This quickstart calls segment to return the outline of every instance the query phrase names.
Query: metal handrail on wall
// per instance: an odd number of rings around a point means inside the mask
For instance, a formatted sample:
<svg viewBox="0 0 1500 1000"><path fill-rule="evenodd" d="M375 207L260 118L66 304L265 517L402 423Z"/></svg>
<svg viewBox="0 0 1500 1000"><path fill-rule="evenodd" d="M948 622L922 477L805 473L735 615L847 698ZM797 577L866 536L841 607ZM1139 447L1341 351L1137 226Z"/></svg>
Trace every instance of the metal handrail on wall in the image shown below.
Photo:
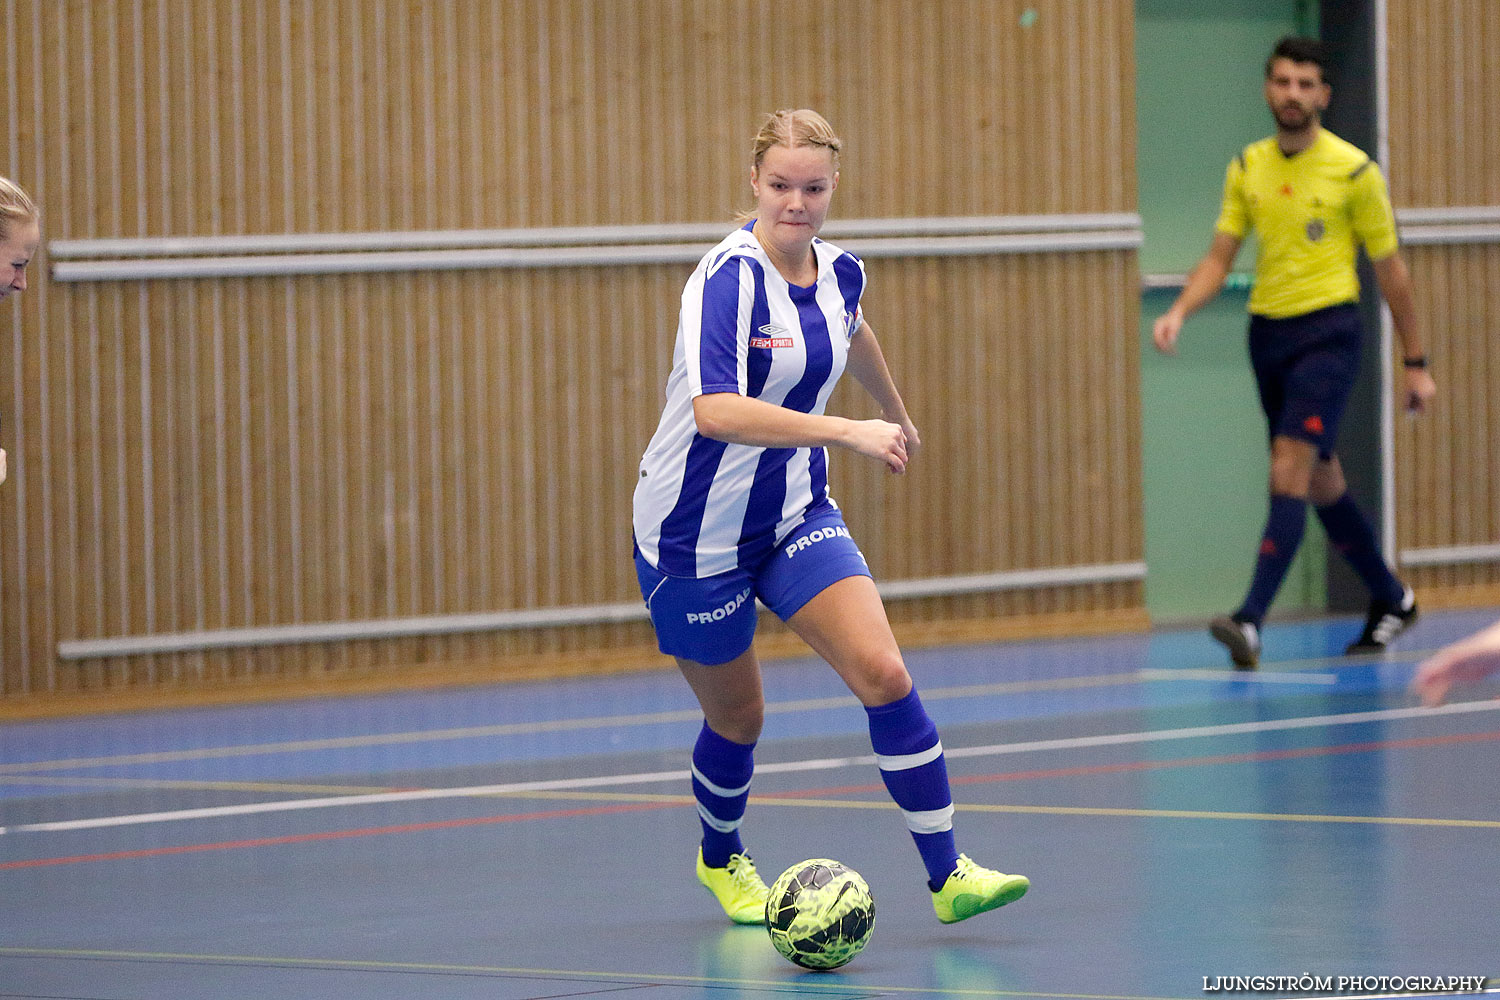
<svg viewBox="0 0 1500 1000"><path fill-rule="evenodd" d="M47 246L53 280L74 282L553 267L695 262L729 230L729 222L672 225L349 234L322 234L136 239L60 240ZM640 602L240 628L60 641L57 656L68 661L275 645L452 634L638 621L648 617ZM915 257L1139 249L1143 241L1141 219L1135 212L1062 215L860 219L829 223L823 235L862 257ZM1040 587L1144 580L1146 563L1135 561L893 581L879 585L886 599L948 596Z"/></svg>
<svg viewBox="0 0 1500 1000"><path fill-rule="evenodd" d="M588 246L646 243L717 242L728 230L728 221L666 224L348 233L275 234L224 236L57 240L48 245L53 260L394 251L506 247ZM831 240L893 236L942 236L1014 233L1054 233L1111 229L1139 229L1142 223L1137 213L1085 213L1057 215L956 216L834 220L826 224L822 235Z"/></svg>
<svg viewBox="0 0 1500 1000"><path fill-rule="evenodd" d="M1458 206L1454 207L1400 209L1396 213L1401 240L1404 245L1454 245L1500 243L1500 206ZM1500 562L1500 540L1486 543L1406 549L1398 552L1397 559L1402 566L1449 566L1488 562Z"/></svg>
<svg viewBox="0 0 1500 1000"><path fill-rule="evenodd" d="M610 624L648 620L647 609L641 601L625 603L290 625L232 628L190 632L58 642L58 658L64 661L339 641L434 636L566 626ZM1036 587L1134 581L1144 579L1147 569L1143 561L885 582L876 585L885 600L995 592Z"/></svg>
<svg viewBox="0 0 1500 1000"><path fill-rule="evenodd" d="M665 225L392 233L303 234L145 239L64 240L48 244L52 280L64 282L176 279L521 268L693 263L729 230L728 222ZM1142 242L1141 221L1135 212L1064 215L863 219L830 224L823 234L852 252L865 257L941 256L1124 249L1138 249Z"/></svg>

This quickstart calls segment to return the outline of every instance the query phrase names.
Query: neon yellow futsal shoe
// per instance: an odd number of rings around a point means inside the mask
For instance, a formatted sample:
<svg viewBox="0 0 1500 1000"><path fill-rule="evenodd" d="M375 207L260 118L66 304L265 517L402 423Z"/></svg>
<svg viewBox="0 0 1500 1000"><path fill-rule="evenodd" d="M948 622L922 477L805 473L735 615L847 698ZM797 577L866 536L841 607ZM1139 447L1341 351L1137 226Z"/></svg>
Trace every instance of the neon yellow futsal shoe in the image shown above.
<svg viewBox="0 0 1500 1000"><path fill-rule="evenodd" d="M932 893L935 912L942 923L954 923L1018 900L1026 893L1031 883L1025 876L1006 874L979 866L965 855L960 854L957 866L939 891Z"/></svg>
<svg viewBox="0 0 1500 1000"><path fill-rule="evenodd" d="M712 868L705 865L701 846L697 858L696 870L698 879L715 897L733 922L737 924L764 924L766 903L769 895L769 888L758 874L751 858L744 854L732 854L724 868Z"/></svg>

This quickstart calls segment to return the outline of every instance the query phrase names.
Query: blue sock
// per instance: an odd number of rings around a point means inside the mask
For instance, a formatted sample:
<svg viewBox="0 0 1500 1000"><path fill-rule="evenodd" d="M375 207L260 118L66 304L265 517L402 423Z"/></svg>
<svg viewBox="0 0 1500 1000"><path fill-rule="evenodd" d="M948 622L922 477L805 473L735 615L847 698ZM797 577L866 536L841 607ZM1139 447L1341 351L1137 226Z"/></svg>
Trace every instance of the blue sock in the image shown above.
<svg viewBox="0 0 1500 1000"><path fill-rule="evenodd" d="M1404 594L1404 588L1392 573L1382 556L1372 527L1352 497L1347 492L1333 504L1316 508L1316 512L1330 540L1368 587L1374 600L1398 605Z"/></svg>
<svg viewBox="0 0 1500 1000"><path fill-rule="evenodd" d="M1282 583L1302 538L1306 521L1306 499L1273 493L1270 498L1269 513L1249 590L1240 609L1234 616L1235 620L1251 622L1259 626Z"/></svg>
<svg viewBox="0 0 1500 1000"><path fill-rule="evenodd" d="M692 785L703 831L702 844L704 862L708 867L721 868L726 866L731 855L744 852L739 831L744 816L753 769L754 744L746 745L733 742L714 732L705 721L692 754Z"/></svg>
<svg viewBox="0 0 1500 1000"><path fill-rule="evenodd" d="M958 855L952 825L953 807L943 752L937 729L921 704L915 688L907 696L889 704L867 709L872 744L884 783L903 814L928 873L930 889L938 891L956 867Z"/></svg>

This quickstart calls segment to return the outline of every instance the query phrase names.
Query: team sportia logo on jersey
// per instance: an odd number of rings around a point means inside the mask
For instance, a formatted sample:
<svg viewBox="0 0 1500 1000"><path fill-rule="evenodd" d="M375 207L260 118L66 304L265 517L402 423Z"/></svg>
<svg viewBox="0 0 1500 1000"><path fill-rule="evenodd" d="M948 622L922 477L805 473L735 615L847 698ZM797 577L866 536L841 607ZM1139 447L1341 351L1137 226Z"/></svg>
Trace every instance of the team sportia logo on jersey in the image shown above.
<svg viewBox="0 0 1500 1000"><path fill-rule="evenodd" d="M785 335L790 331L772 324L768 324L759 328L757 332L763 335L758 337L752 336L749 341L749 346L753 348L789 348L795 345L791 336L777 336L778 334Z"/></svg>
<svg viewBox="0 0 1500 1000"><path fill-rule="evenodd" d="M686 612L686 620L689 624L721 621L736 611L749 599L752 591L748 588L741 592L734 598L721 607L705 612Z"/></svg>

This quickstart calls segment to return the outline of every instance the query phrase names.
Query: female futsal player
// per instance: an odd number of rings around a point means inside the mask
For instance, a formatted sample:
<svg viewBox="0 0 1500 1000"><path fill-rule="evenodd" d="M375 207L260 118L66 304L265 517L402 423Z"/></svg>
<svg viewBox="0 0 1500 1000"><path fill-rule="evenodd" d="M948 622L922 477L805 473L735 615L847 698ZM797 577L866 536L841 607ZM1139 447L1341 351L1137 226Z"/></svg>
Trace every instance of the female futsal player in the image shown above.
<svg viewBox="0 0 1500 1000"><path fill-rule="evenodd" d="M704 257L685 286L664 413L640 465L633 514L637 574L662 652L674 657L706 716L692 755L692 784L703 828L696 875L736 923L760 923L768 890L739 839L765 709L762 680L753 642L759 598L833 668L863 704L883 780L903 814L924 862L937 918L948 924L1014 901L1027 892L1029 880L981 867L956 851L948 780L939 734L917 696L866 564L826 487L827 448L834 445L883 463L900 475L921 443L859 304L867 280L861 260L818 238L838 182L841 141L818 113L798 109L770 114L755 139L750 180L757 207L754 215ZM878 404L886 419L853 420L825 414L826 401L846 368Z"/></svg>

